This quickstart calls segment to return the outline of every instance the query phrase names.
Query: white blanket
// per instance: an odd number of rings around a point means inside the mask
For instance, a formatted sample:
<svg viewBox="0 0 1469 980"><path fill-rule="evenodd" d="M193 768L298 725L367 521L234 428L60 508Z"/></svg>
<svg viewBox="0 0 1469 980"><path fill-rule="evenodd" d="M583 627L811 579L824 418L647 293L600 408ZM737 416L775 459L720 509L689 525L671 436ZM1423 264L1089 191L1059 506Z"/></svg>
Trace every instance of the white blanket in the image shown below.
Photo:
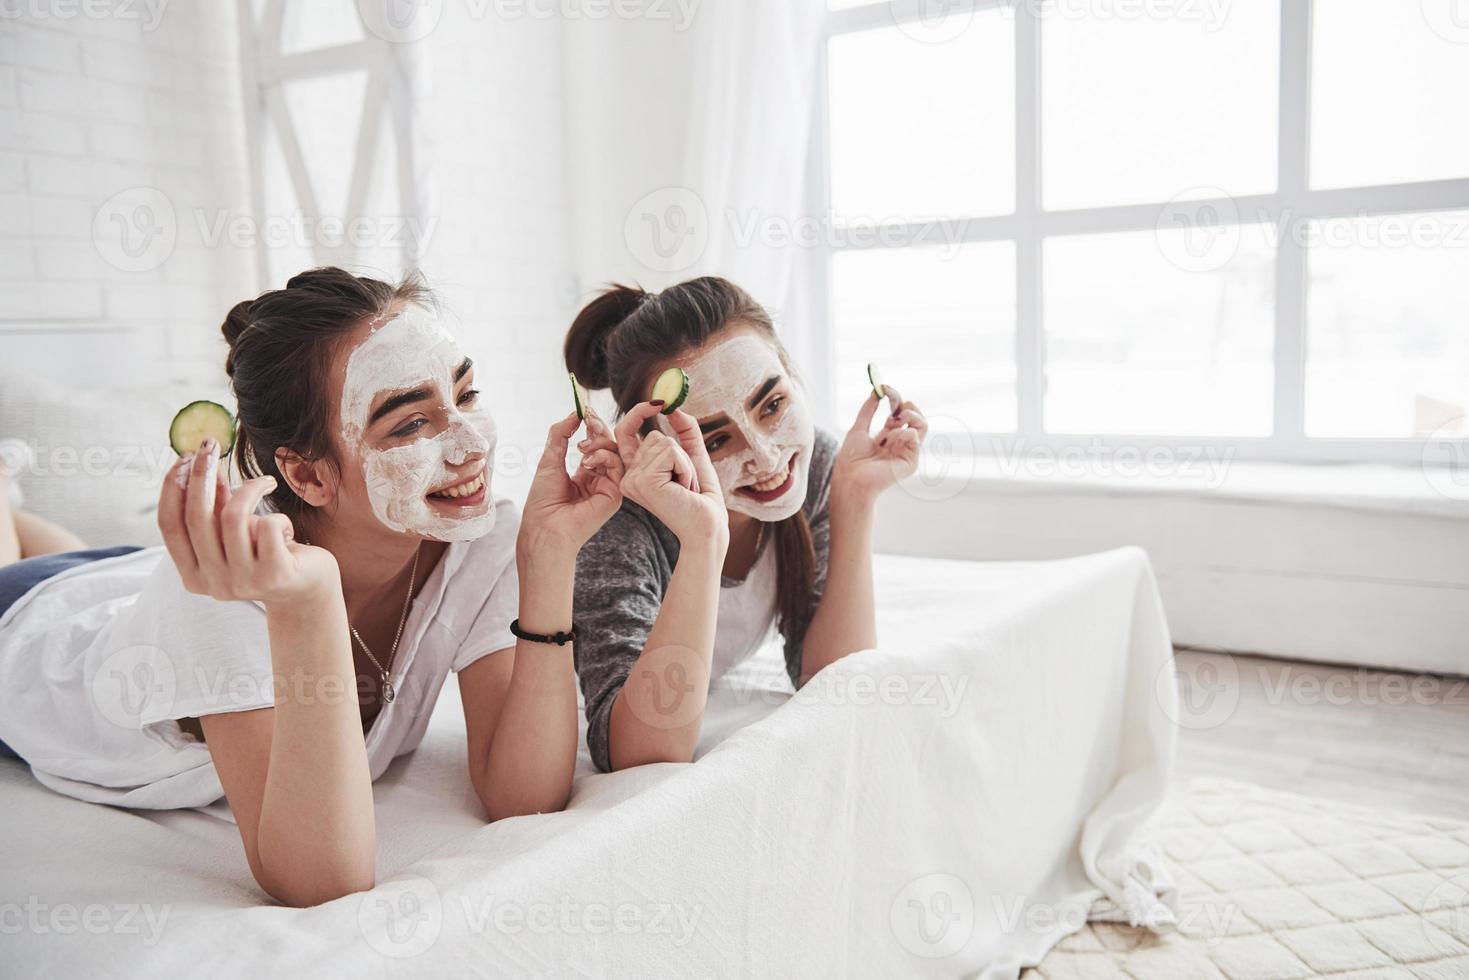
<svg viewBox="0 0 1469 980"><path fill-rule="evenodd" d="M288 975L375 976L397 971L444 976L1015 976L1070 931L1096 899L1126 919L1167 922L1146 827L1164 792L1173 753L1171 648L1150 568L1140 550L1123 550L1057 562L988 564L883 557L877 565L881 647L834 664L796 697L732 685L716 690L698 762L596 775L583 757L572 804L564 813L485 823L465 773L462 714L450 684L423 745L376 784L380 883L374 891L303 911L271 906L250 876L228 811L133 812L82 803L46 791L13 759L0 766L0 974L256 976L265 964Z"/></svg>

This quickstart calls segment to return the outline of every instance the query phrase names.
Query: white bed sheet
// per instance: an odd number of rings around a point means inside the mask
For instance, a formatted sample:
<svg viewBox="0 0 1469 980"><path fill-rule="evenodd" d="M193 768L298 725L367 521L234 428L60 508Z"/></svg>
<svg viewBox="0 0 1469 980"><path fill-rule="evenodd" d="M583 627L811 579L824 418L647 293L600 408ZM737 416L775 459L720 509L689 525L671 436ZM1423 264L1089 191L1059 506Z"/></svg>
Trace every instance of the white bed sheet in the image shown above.
<svg viewBox="0 0 1469 980"><path fill-rule="evenodd" d="M485 823L464 769L463 724L455 686L448 685L422 746L376 783L380 883L374 891L301 911L269 905L250 877L227 809L147 813L86 804L48 792L14 759L0 764L0 974L256 976L264 965L289 975L597 976L1015 976L1079 923L1095 898L1129 918L1168 919L1151 873L1150 818L1163 797L1173 753L1171 647L1151 571L1141 550L1126 549L1051 563L979 563L881 556L877 564L881 649L846 658L794 697L741 685L715 690L697 762L597 775L583 753L573 800L565 813Z"/></svg>

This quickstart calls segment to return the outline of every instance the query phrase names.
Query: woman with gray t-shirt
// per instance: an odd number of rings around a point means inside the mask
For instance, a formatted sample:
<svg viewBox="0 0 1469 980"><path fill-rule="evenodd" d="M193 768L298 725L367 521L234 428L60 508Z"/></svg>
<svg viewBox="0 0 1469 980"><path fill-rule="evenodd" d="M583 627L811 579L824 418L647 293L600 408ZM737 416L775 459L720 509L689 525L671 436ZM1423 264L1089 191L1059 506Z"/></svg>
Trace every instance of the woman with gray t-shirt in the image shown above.
<svg viewBox="0 0 1469 980"><path fill-rule="evenodd" d="M616 427L618 461L624 466L621 509L581 548L574 599L576 667L586 702L589 747L598 768L607 771L660 761L691 761L699 734L710 682L759 650L774 629L781 634L788 674L797 687L838 658L876 645L871 557L874 505L880 492L915 471L927 424L920 410L889 386L870 393L842 442L813 426L808 399L764 309L734 283L707 276L656 293L615 285L581 311L566 337L565 360L577 379L591 388L610 388L622 417ZM608 465L613 450L586 446L585 466ZM893 411L874 435L871 424L884 395ZM683 390L664 397L664 374L674 367L672 385Z"/></svg>

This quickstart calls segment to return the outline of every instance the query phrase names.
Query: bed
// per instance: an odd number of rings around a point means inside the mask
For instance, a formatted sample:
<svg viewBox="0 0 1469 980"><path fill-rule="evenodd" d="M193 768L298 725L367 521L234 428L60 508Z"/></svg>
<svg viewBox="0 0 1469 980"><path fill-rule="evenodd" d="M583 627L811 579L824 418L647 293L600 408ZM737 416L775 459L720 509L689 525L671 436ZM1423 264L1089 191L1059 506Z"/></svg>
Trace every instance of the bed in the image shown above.
<svg viewBox="0 0 1469 980"><path fill-rule="evenodd" d="M175 812L131 811L81 803L46 791L16 759L0 763L0 972L9 975L255 975L264 967L290 975L602 976L1015 976L1092 915L1167 929L1171 888L1157 860L1151 822L1165 792L1174 749L1172 651L1151 571L1142 551L1127 549L1053 562L979 563L879 556L880 648L846 658L793 695L774 650L716 685L696 762L599 774L583 752L572 802L565 812L487 823L465 773L462 717L454 684L448 684L423 744L377 782L378 887L308 910L274 907L251 880L226 806Z"/></svg>

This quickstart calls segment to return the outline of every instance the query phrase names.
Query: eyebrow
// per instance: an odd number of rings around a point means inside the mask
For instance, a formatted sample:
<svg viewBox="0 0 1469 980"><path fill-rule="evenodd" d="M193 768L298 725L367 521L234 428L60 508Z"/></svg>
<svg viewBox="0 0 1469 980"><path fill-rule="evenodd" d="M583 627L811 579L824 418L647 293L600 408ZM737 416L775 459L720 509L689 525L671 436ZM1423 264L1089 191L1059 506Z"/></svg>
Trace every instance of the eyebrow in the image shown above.
<svg viewBox="0 0 1469 980"><path fill-rule="evenodd" d="M747 403L747 409L754 409L769 393L780 380L779 375L772 375L764 381L760 387L751 397Z"/></svg>
<svg viewBox="0 0 1469 980"><path fill-rule="evenodd" d="M369 420L369 427L380 419L402 406L425 400L429 397L429 389L425 385L418 388L395 394L386 399L383 404L374 411Z"/></svg>
<svg viewBox="0 0 1469 980"><path fill-rule="evenodd" d="M721 414L706 422L701 422L699 426L701 434L707 435L709 433L725 426L729 421L728 416L722 412Z"/></svg>
<svg viewBox="0 0 1469 980"><path fill-rule="evenodd" d="M402 406L425 400L430 397L430 390L426 385L390 396L382 405L373 412L369 420L369 426ZM452 380L456 383L463 379L473 365L472 358L466 357L455 370Z"/></svg>

